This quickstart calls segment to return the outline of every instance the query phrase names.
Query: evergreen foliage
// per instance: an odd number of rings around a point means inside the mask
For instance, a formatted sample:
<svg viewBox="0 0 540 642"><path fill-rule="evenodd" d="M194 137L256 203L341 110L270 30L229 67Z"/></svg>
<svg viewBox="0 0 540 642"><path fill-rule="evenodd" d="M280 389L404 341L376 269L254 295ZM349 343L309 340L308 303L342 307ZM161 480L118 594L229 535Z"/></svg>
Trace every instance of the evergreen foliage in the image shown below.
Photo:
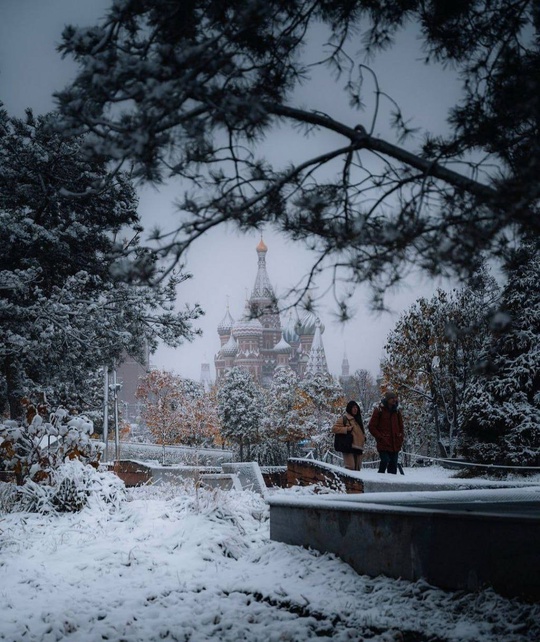
<svg viewBox="0 0 540 642"><path fill-rule="evenodd" d="M325 451L333 446L333 436L331 429L337 417L343 414L346 404L342 388L333 376L326 372L307 373L300 385L300 389L304 393L305 401L301 411L301 418L303 422L303 429L306 436L315 445L316 455L321 458Z"/></svg>
<svg viewBox="0 0 540 642"><path fill-rule="evenodd" d="M174 310L176 287L188 276L179 274L155 288L137 282L137 275L159 271L152 256L138 244L137 202L132 185L122 173L109 174L103 159L90 160L84 155L82 137L62 137L55 130L56 116L52 114L37 118L29 111L25 120L10 119L4 110L0 110L0 367L1 411L8 403L11 418L22 418L21 398L38 390L49 394L53 403L60 401L80 407L91 395L87 382L101 365L111 366L126 352L139 357L146 347L154 350L159 339L174 346L193 336L191 324L201 313L198 306L178 312ZM129 242L119 240L119 234L128 232L130 227L133 239ZM126 243L131 249L131 259L122 257Z"/></svg>
<svg viewBox="0 0 540 642"><path fill-rule="evenodd" d="M250 461L252 457L252 446L259 441L259 433L265 411L263 394L248 371L238 367L233 367L227 374L220 386L217 393L218 409L218 415L221 426L221 434L226 441L234 443L238 447L240 461Z"/></svg>
<svg viewBox="0 0 540 642"><path fill-rule="evenodd" d="M480 362L483 371L476 374L467 389L461 420L465 434L464 453L475 461L507 465L540 466L540 290L538 286L540 278L540 253L533 244L518 249L514 265L508 270L508 280L502 295L501 310L492 321L492 335L484 340Z"/></svg>
<svg viewBox="0 0 540 642"><path fill-rule="evenodd" d="M460 422L465 393L480 355L480 349L488 331L489 308L497 305L498 290L494 281L483 268L476 273L469 286L448 293L439 289L431 299L421 298L402 315L388 338L385 348L387 356L383 363L383 371L386 387L399 390L402 408L407 418L406 445L404 449L429 455L439 455L437 447L441 446L442 454L455 455L460 438L461 430Z"/></svg>
<svg viewBox="0 0 540 642"><path fill-rule="evenodd" d="M300 392L298 377L290 367L282 366L275 369L268 396L266 419L267 431L273 438L275 442L285 444L285 459L279 462L281 464L285 463L287 457L297 456L297 446L299 442L307 437L301 415L303 397Z"/></svg>

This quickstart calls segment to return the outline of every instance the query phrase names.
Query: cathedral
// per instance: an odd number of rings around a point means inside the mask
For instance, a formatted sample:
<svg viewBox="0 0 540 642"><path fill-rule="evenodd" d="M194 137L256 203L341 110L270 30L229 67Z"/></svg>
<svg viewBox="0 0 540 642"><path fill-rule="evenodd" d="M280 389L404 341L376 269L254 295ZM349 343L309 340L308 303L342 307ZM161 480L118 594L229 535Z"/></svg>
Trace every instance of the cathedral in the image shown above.
<svg viewBox="0 0 540 642"><path fill-rule="evenodd" d="M266 266L267 247L262 239L256 247L258 259L258 268L251 296L246 302L243 316L236 321L231 315L228 306L225 314L217 329L220 339L220 349L214 360L217 380L222 377L233 367L241 367L249 371L255 380L263 386L269 386L272 379L275 368L279 366L289 366L302 379L309 373L328 372L326 358L322 338L324 327L318 318L311 312L306 312L301 318L289 312L286 322L282 323L275 294L269 279Z"/></svg>

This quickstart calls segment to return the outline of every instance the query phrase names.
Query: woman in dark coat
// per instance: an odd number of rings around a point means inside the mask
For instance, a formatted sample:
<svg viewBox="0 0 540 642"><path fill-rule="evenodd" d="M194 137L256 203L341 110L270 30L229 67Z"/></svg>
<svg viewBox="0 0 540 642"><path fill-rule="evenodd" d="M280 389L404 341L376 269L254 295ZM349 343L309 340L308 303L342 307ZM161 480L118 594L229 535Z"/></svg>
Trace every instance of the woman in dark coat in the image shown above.
<svg viewBox="0 0 540 642"><path fill-rule="evenodd" d="M374 411L368 426L370 432L375 438L380 458L379 473L387 473L397 474L398 460L398 456L403 444L404 436L404 428L402 415L398 407L398 397L396 393L392 391L388 391L384 396L380 404Z"/></svg>

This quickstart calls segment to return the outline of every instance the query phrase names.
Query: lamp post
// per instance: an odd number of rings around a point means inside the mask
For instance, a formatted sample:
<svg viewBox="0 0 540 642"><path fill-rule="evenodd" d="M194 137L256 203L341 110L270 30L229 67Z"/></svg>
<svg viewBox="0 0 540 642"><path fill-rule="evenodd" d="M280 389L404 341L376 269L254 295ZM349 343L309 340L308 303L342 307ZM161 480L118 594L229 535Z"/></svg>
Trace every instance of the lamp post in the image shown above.
<svg viewBox="0 0 540 642"><path fill-rule="evenodd" d="M109 457L108 448L108 412L109 390L109 374L108 367L104 365L104 396L103 419L103 438L105 446L104 454L105 456L105 461L108 461Z"/></svg>
<svg viewBox="0 0 540 642"><path fill-rule="evenodd" d="M112 386L113 394L114 409L115 431L115 460L118 460L119 456L119 418L118 397L118 393L122 386L123 385L117 382L117 373L116 368L113 371L113 382Z"/></svg>

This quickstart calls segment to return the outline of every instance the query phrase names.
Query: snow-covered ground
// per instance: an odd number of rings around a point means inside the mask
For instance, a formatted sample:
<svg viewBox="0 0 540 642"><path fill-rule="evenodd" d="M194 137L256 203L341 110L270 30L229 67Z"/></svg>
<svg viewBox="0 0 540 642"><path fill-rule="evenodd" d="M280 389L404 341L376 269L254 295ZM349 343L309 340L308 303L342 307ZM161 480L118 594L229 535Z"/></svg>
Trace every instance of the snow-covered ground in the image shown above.
<svg viewBox="0 0 540 642"><path fill-rule="evenodd" d="M95 502L80 513L49 516L26 513L0 514L0 590L1 594L0 639L12 642L65 641L157 642L161 640L237 642L243 640L257 642L300 641L324 638L335 640L372 640L376 642L440 642L444 641L507 642L540 641L540 606L502 597L488 589L474 594L439 590L422 581L415 582L360 576L338 558L269 540L268 504L258 495L245 491L195 490L190 486L169 486L129 489L126 501L115 511ZM428 483L446 481L453 473L441 468L406 470L407 478ZM311 489L292 489L293 494L309 493Z"/></svg>

